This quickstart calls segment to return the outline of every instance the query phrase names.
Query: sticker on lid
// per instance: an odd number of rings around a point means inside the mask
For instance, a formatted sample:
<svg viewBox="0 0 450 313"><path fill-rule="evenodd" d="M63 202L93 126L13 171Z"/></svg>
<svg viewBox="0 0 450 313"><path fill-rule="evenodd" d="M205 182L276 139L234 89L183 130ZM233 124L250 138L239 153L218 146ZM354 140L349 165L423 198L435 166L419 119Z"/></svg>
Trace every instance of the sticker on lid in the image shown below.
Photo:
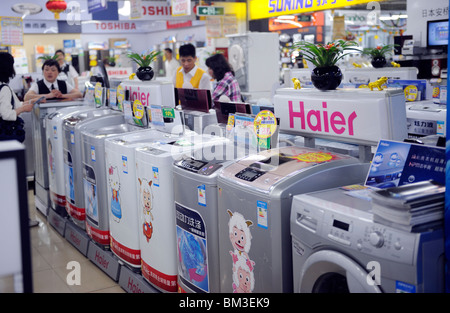
<svg viewBox="0 0 450 313"><path fill-rule="evenodd" d="M335 156L329 153L321 152L307 152L309 153L304 153L293 156L287 156L287 158L297 159L299 161L309 163L319 163L329 161L335 158Z"/></svg>

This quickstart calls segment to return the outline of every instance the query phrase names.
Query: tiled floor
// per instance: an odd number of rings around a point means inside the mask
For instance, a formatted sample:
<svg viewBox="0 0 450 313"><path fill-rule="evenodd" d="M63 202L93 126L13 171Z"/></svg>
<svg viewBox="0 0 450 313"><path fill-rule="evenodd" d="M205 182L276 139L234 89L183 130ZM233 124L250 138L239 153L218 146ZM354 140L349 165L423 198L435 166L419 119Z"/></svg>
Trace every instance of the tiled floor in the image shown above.
<svg viewBox="0 0 450 313"><path fill-rule="evenodd" d="M39 221L39 226L30 228L32 256L33 288L35 293L124 293L125 291L114 281L75 248L58 233L54 229L47 221L45 217L34 207L34 200L33 191L29 191L29 198L30 218ZM81 270L81 284L72 286L66 283L67 276L70 275L72 268L67 269L67 264L71 261L75 261L79 262Z"/></svg>

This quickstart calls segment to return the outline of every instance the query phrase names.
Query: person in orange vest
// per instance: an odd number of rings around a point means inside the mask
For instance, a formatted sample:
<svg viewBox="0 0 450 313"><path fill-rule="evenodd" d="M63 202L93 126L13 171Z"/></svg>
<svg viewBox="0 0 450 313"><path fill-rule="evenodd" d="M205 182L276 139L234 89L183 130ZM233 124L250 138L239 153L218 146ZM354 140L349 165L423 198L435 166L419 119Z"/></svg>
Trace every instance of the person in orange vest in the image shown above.
<svg viewBox="0 0 450 313"><path fill-rule="evenodd" d="M188 44L180 46L179 51L180 58L179 58L181 65L177 70L173 80L175 88L205 89L211 90L211 78L206 71L198 67L195 63L197 61L196 52L196 48L191 44Z"/></svg>

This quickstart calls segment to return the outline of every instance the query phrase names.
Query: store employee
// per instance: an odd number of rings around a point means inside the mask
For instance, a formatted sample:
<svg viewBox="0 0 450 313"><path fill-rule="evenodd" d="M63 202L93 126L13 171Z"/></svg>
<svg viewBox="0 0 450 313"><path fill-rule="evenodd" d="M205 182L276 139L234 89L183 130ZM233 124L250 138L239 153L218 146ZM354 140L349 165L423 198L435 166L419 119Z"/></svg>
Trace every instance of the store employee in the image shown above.
<svg viewBox="0 0 450 313"><path fill-rule="evenodd" d="M52 100L57 99L65 100L69 99L81 98L82 96L81 92L65 81L59 80L57 78L61 70L59 65L57 61L53 59L50 59L45 61L42 67L42 70L44 78L32 84L29 90L26 94L24 98L25 101L29 100L36 99L42 96L45 96L47 100L50 99Z"/></svg>
<svg viewBox="0 0 450 313"><path fill-rule="evenodd" d="M211 77L202 69L198 67L195 63L197 59L196 55L196 51L195 47L191 44L187 44L179 47L179 51L181 67L178 68L174 77L173 81L176 88L180 88L211 89Z"/></svg>

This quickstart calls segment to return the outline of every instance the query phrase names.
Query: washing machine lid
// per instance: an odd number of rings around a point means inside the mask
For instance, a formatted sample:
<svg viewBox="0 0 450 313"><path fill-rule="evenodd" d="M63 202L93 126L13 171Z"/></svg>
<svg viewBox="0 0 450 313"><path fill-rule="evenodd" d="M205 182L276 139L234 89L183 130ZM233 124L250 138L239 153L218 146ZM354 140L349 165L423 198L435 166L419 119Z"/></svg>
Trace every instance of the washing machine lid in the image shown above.
<svg viewBox="0 0 450 313"><path fill-rule="evenodd" d="M341 164L356 163L359 161L351 156L328 152L316 149L303 147L289 146L263 151L257 154L250 155L239 160L236 163L229 166L222 172L221 176L230 180L264 190L269 190L273 185L291 177L296 176L301 173L305 175L309 169L316 169L323 164L329 164L335 162L340 162ZM271 181L267 184L265 181Z"/></svg>
<svg viewBox="0 0 450 313"><path fill-rule="evenodd" d="M424 101L426 103L418 103L412 104L408 106L408 110L416 111L435 112L440 112L445 111L446 113L446 105L442 105L440 104L434 103L427 101L426 102Z"/></svg>
<svg viewBox="0 0 450 313"><path fill-rule="evenodd" d="M110 110L111 109L98 109L94 110L90 110L86 111L78 112L69 116L69 117L65 118L65 125L75 126L84 121L88 119L96 118L102 116L110 114L119 114L118 112Z"/></svg>

